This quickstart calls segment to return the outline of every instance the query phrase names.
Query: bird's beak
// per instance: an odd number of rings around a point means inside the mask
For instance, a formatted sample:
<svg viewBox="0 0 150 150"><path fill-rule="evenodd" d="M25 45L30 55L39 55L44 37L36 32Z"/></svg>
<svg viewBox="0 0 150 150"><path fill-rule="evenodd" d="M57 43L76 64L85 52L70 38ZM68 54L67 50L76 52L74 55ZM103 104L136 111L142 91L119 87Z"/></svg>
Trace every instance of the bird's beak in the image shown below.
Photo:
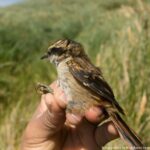
<svg viewBox="0 0 150 150"><path fill-rule="evenodd" d="M49 56L47 52L46 54L41 57L41 59L47 59Z"/></svg>

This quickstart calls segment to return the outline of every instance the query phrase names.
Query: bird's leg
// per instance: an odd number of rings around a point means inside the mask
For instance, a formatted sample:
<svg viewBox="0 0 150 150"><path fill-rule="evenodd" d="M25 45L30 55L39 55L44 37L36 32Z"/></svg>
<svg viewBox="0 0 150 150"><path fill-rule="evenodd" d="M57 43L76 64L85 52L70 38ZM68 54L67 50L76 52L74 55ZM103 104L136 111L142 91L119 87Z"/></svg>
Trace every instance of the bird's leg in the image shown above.
<svg viewBox="0 0 150 150"><path fill-rule="evenodd" d="M36 88L37 93L42 94L40 95L49 93L53 94L53 91L50 87L50 86L40 83L37 83Z"/></svg>

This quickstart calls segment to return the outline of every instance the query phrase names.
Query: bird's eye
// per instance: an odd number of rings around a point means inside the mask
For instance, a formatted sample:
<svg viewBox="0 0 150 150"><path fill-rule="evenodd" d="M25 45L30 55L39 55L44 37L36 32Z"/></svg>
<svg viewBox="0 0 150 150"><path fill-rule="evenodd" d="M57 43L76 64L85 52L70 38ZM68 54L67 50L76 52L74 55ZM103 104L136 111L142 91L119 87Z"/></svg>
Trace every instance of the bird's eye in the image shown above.
<svg viewBox="0 0 150 150"><path fill-rule="evenodd" d="M49 51L53 54L55 53L59 50L57 48L53 48Z"/></svg>
<svg viewBox="0 0 150 150"><path fill-rule="evenodd" d="M51 54L60 55L63 53L63 49L61 48L52 48L50 51Z"/></svg>

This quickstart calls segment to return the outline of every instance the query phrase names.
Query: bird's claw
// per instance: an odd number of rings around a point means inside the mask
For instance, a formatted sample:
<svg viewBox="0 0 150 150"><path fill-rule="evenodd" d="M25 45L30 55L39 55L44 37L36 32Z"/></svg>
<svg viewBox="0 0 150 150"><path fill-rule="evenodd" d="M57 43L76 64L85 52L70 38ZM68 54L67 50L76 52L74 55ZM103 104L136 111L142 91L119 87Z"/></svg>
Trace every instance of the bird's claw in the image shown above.
<svg viewBox="0 0 150 150"><path fill-rule="evenodd" d="M40 95L49 93L53 94L53 91L50 87L50 86L40 83L37 83L36 88L37 93L42 94Z"/></svg>

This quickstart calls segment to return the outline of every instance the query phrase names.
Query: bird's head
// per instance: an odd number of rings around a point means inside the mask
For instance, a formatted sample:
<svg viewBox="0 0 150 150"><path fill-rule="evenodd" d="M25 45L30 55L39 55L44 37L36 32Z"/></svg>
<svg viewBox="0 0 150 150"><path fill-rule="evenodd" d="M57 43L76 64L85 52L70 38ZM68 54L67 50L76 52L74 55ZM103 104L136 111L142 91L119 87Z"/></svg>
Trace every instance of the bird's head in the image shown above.
<svg viewBox="0 0 150 150"><path fill-rule="evenodd" d="M46 58L50 60L50 62L51 62L57 65L58 64L65 59L66 59L70 57L80 57L84 55L85 55L83 46L79 43L68 39L63 39L65 40L59 40L54 43L53 44L49 46L47 53L42 57L41 58L41 59L45 59Z"/></svg>

